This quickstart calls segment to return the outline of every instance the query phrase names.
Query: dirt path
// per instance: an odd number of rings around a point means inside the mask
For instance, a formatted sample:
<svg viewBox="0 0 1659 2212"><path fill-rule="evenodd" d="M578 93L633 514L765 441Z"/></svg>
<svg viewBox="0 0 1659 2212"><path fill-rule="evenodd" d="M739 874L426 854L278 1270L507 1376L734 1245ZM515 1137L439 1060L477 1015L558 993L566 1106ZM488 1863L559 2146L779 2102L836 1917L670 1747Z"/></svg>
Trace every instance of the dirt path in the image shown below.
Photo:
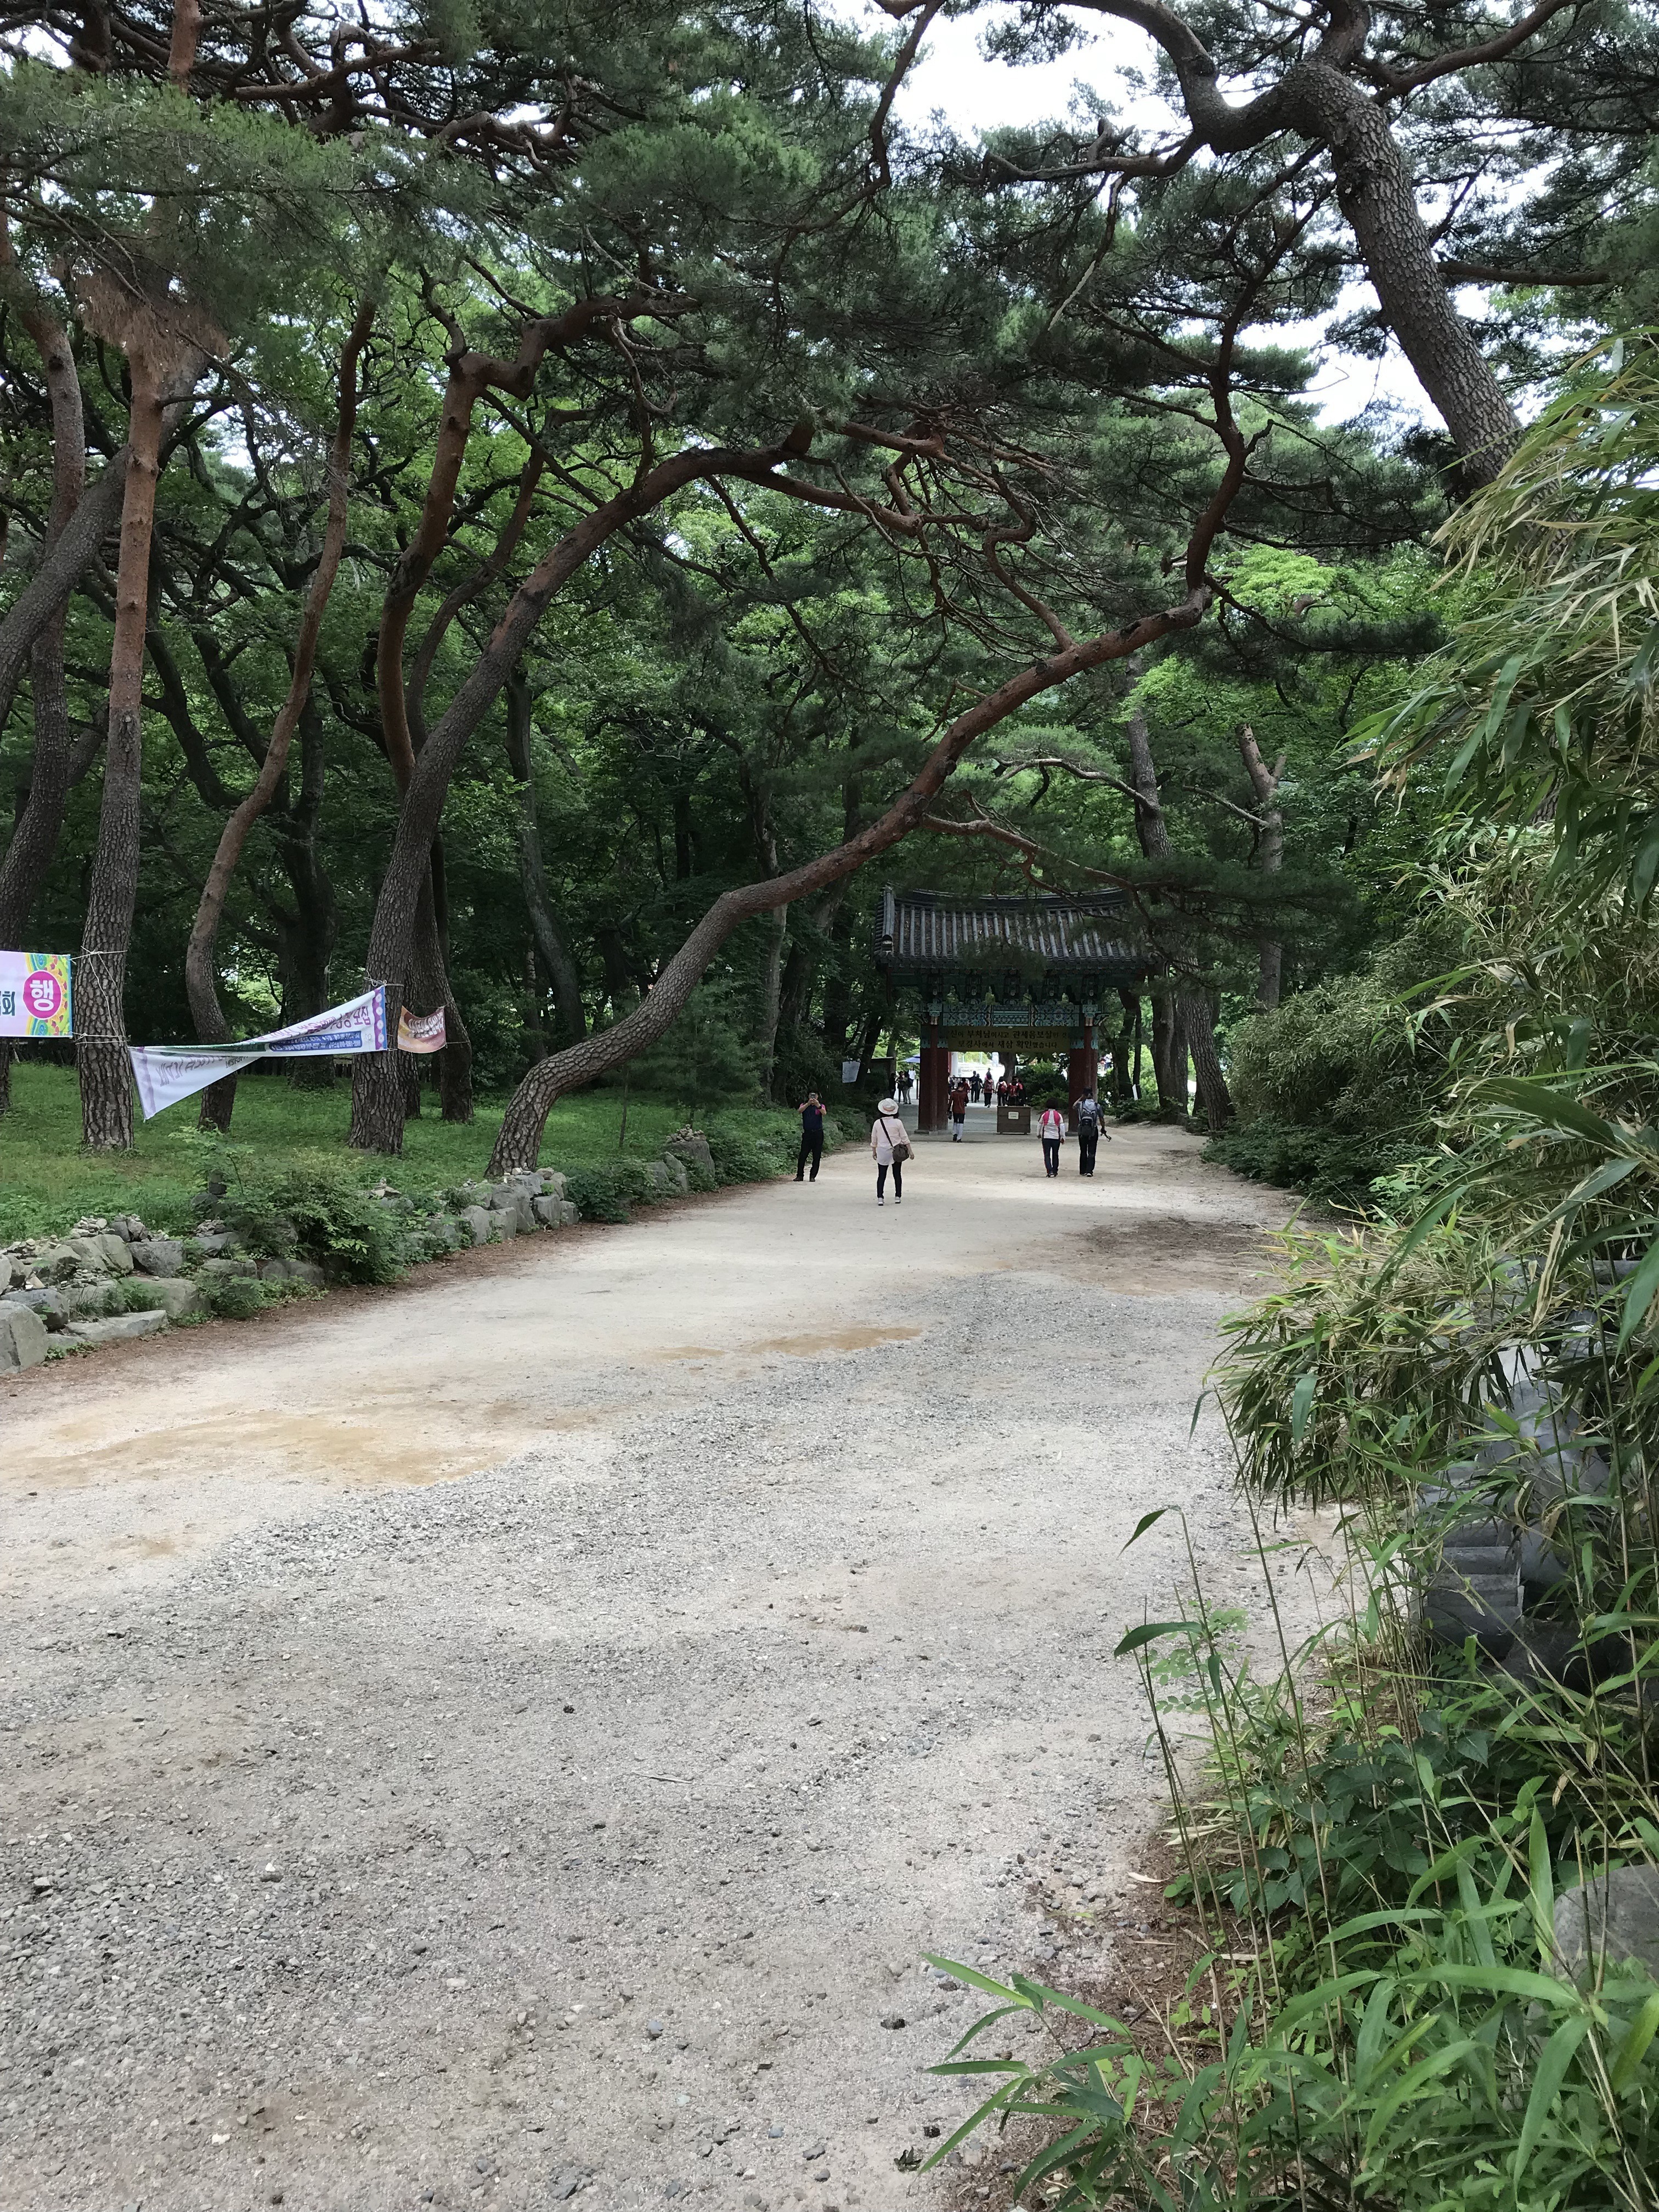
<svg viewBox="0 0 1659 2212"><path fill-rule="evenodd" d="M919 1958L923 1948L1064 1976L1069 1943L1095 1961L1136 1894L1128 1869L1160 1803L1132 1673L1109 1656L1125 1624L1163 1606L1186 1571L1170 1522L1119 1556L1142 1510L1179 1500L1222 1590L1236 1585L1241 1535L1214 1425L1188 1425L1219 1316L1250 1286L1282 1201L1199 1164L1197 1141L1164 1131L1119 1133L1093 1182L1043 1182L1035 1141L923 1145L902 1209L877 1210L861 1154L830 1159L818 1185L738 1190L622 1228L573 1232L427 1269L410 1285L123 1348L0 1385L0 1636L7 1658L0 1786L0 2205L31 2212L297 2208L632 2206L693 2196L701 2208L927 2206L937 2190L893 2163L960 2110L957 2092L927 2076L966 2016ZM1068 1936L1026 1894L1036 1863L1095 1899L1094 1933Z"/></svg>

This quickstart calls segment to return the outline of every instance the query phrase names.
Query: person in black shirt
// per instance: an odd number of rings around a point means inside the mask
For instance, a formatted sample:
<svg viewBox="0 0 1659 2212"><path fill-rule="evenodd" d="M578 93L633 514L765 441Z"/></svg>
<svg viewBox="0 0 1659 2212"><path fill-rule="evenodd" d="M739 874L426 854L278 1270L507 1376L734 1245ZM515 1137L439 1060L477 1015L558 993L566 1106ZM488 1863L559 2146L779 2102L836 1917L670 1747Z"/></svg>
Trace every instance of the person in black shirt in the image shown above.
<svg viewBox="0 0 1659 2212"><path fill-rule="evenodd" d="M1079 1154L1079 1175L1091 1176L1094 1174L1097 1146L1103 1133L1100 1108L1091 1090L1085 1092L1077 1107L1077 1119Z"/></svg>
<svg viewBox="0 0 1659 2212"><path fill-rule="evenodd" d="M802 1132L795 1180L802 1182L809 1155L811 1164L810 1181L816 1182L822 1158L824 1140L824 1109L816 1092L797 1109L802 1120Z"/></svg>

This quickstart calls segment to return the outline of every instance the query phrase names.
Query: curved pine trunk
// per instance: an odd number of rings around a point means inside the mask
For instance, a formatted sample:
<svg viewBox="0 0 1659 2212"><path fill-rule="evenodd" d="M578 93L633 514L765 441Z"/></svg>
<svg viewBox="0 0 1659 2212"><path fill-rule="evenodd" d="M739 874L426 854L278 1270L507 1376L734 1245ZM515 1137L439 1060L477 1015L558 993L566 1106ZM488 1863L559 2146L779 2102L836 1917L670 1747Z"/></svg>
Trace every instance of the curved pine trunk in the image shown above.
<svg viewBox="0 0 1659 2212"><path fill-rule="evenodd" d="M143 691L149 560L164 416L159 376L141 348L130 356L132 395L130 423L131 462L125 477L110 675L109 721L98 834L87 902L76 984L76 1059L82 1103L83 1142L91 1150L131 1149L133 1127L132 1088L123 1006L125 964L136 903L139 861Z"/></svg>

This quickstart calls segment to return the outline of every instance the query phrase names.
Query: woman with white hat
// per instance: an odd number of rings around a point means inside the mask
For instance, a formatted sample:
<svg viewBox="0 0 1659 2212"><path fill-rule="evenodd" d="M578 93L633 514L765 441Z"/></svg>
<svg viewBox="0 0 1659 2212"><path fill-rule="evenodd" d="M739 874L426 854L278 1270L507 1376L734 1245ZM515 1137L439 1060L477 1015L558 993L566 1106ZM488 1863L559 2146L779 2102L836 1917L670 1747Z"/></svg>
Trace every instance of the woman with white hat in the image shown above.
<svg viewBox="0 0 1659 2212"><path fill-rule="evenodd" d="M890 1166L892 1173L896 1206L902 1202L902 1164L911 1157L911 1144L902 1121L897 1118L897 1101L889 1097L878 1103L877 1119L872 1129L871 1150L877 1164L877 1205L884 1206L884 1189Z"/></svg>

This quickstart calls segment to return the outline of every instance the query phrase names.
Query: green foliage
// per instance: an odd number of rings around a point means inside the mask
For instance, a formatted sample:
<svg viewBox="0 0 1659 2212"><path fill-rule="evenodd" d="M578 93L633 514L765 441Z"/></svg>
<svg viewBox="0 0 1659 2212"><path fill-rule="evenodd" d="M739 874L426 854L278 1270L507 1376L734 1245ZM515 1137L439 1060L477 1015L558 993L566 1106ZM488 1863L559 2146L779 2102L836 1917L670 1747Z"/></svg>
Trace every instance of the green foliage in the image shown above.
<svg viewBox="0 0 1659 2212"><path fill-rule="evenodd" d="M586 1220L622 1224L630 1219L633 1206L653 1204L662 1195L642 1162L623 1160L567 1171L567 1194Z"/></svg>
<svg viewBox="0 0 1659 2212"><path fill-rule="evenodd" d="M764 1180L793 1171L799 1140L799 1121L794 1114L781 1109L768 1113L738 1117L725 1115L711 1116L705 1131L720 1184L732 1184ZM825 1150L833 1150L837 1139L833 1122L826 1116Z"/></svg>
<svg viewBox="0 0 1659 2212"><path fill-rule="evenodd" d="M1237 1124L1212 1140L1206 1156L1251 1177L1307 1193L1323 1201L1370 1209L1374 1182L1420 1154L1431 1138L1432 1115L1450 1083L1448 1043L1441 1030L1417 1021L1406 995L1423 976L1453 963L1464 948L1459 922L1437 884L1425 896L1418 918L1395 942L1370 957L1358 974L1332 978L1291 994L1271 1012L1248 1017L1233 1028L1229 1042L1229 1078L1238 1116Z"/></svg>
<svg viewBox="0 0 1659 2212"><path fill-rule="evenodd" d="M200 1292L207 1312L213 1317L236 1321L249 1319L270 1303L267 1286L254 1278L232 1276L205 1280Z"/></svg>
<svg viewBox="0 0 1659 2212"><path fill-rule="evenodd" d="M842 1068L818 1036L805 1025L796 1024L780 1030L774 1060L772 1092L775 1102L781 1106L797 1106L815 1091L827 1107L842 1095Z"/></svg>
<svg viewBox="0 0 1659 2212"><path fill-rule="evenodd" d="M1659 1988L1615 1958L1596 1986L1575 1986L1554 1952L1556 1891L1611 1867L1659 1861L1652 1713L1659 1664L1659 1542L1650 1476L1659 1437L1659 963L1647 914L1651 769L1640 654L1649 636L1659 435L1647 353L1632 371L1614 362L1546 418L1458 529L1492 558L1495 581L1388 741L1407 793L1431 744L1457 738L1456 805L1407 884L1420 919L1361 974L1304 993L1236 1034L1233 1073L1245 1118L1234 1155L1304 1147L1313 1182L1341 1145L1394 1164L1372 1182L1364 1230L1285 1235L1282 1286L1234 1320L1216 1385L1252 1506L1342 1500L1351 1610L1258 1683L1230 1626L1202 1601L1129 1632L1168 1759L1187 1870L1175 1887L1204 1917L1207 1953L1168 2021L1169 2051L1148 2058L1120 2023L1016 1977L1005 1986L952 1969L999 2001L969 2044L1016 2010L1085 2021L1086 2045L1041 2065L972 2060L946 2067L1001 2081L970 2124L1038 2116L1049 2142L1018 2180L1060 2208L1398 2208L1398 2212L1650 2212L1659 2198ZM1424 1650L1413 1601L1451 1526L1522 1517L1547 1545L1558 1580L1511 1674L1466 1651ZM1174 1715L1198 1709L1205 1733L1202 1781L1174 1754ZM1517 825L1495 834L1480 809L1511 809Z"/></svg>
<svg viewBox="0 0 1659 2212"><path fill-rule="evenodd" d="M1659 451L1659 343L1647 333L1598 345L1531 428L1496 483L1461 509L1442 534L1466 577L1480 580L1468 615L1407 701L1372 718L1366 734L1388 775L1401 782L1434 756L1445 760L1445 787L1465 804L1523 824L1547 807L1553 821L1560 904L1622 884L1636 910L1644 908L1659 874L1659 811L1651 794L1651 759L1659 715L1659 497L1653 471Z"/></svg>
<svg viewBox="0 0 1659 2212"><path fill-rule="evenodd" d="M78 1103L71 1069L27 1061L13 1066L13 1109L0 1123L0 1241L65 1232L82 1216L137 1212L157 1232L190 1234L197 1224L191 1201L204 1183L216 1146L197 1130L191 1103L140 1126L131 1154L94 1156L80 1150ZM344 1091L299 1091L281 1078L241 1078L233 1139L236 1150L274 1175L289 1163L330 1158L370 1184L380 1179L381 1167L346 1149L348 1100ZM483 1176L501 1120L501 1103L485 1099L471 1125L445 1124L430 1112L405 1126L405 1151L394 1172L398 1188L419 1206L434 1206L446 1189ZM541 1164L570 1168L617 1158L623 1101L616 1091L592 1091L562 1098L549 1118ZM628 1101L627 1158L653 1158L684 1116L675 1102L635 1093Z"/></svg>

